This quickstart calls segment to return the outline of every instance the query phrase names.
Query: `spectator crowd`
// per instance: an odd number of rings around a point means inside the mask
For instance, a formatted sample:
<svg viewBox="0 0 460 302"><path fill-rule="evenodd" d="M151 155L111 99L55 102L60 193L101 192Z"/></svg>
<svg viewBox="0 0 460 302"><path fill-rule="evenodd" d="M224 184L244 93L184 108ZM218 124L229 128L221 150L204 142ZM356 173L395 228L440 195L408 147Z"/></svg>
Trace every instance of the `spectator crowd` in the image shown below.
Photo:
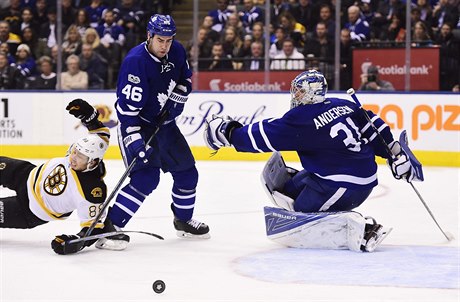
<svg viewBox="0 0 460 302"><path fill-rule="evenodd" d="M61 0L62 18L62 44L58 45L56 0L2 0L0 4L0 89L55 89L57 81L58 49L62 50L62 71L60 80L62 89L114 89L120 62L130 49L145 39L146 22L153 13L171 13L171 4L176 1L132 0ZM216 0L216 7L205 16L197 33L195 46L191 41L186 46L189 58L201 71L258 70L295 70L316 69L321 71L332 86L334 82L335 16L335 0L270 0L270 13L269 35L265 34L265 5L263 0ZM340 40L340 89L351 87L352 47L402 47L406 36L410 34L412 47L424 47L435 46L440 48L440 90L452 90L460 82L460 23L459 18L460 0L411 0L411 16L406 16L406 3L402 0L342 0L340 11ZM267 51L270 59L269 65L265 66L264 56ZM410 18L411 28L406 28L406 18ZM267 38L269 49L265 49Z"/></svg>
<svg viewBox="0 0 460 302"><path fill-rule="evenodd" d="M265 70L264 57L267 51L270 59L269 70L295 70L316 69L321 71L333 86L334 80L334 66L336 14L334 0L270 0L270 13L269 36L265 36L265 1L249 0L232 1L228 0L216 0L216 8L210 11L203 20L196 37L196 46L190 41L187 47L190 61L197 58L198 69L204 71L246 70ZM352 47L403 47L407 35L410 35L412 47L440 46L440 90L452 90L459 83L460 73L460 24L459 20L460 0L412 0L410 20L411 28L406 29L406 3L402 0L341 0L340 17L340 54L340 89L344 90L352 86ZM269 39L269 49L265 49L265 39Z"/></svg>
<svg viewBox="0 0 460 302"><path fill-rule="evenodd" d="M130 0L61 0L62 18L61 27L57 23L57 0L1 0L0 5L0 89L56 89L57 79L58 49L62 50L62 62L63 70L60 80L62 90L85 89L109 89L114 88L119 67L123 57L131 48L141 42L145 37L145 29L149 17L156 12L169 14L172 1ZM58 28L62 28L62 43L58 46Z"/></svg>

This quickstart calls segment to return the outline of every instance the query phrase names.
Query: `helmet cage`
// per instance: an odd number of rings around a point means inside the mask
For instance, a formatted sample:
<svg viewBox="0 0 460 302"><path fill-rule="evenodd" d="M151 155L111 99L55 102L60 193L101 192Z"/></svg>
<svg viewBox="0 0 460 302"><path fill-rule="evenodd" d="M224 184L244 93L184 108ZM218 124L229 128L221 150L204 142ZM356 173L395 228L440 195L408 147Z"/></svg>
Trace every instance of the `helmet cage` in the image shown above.
<svg viewBox="0 0 460 302"><path fill-rule="evenodd" d="M327 82L324 76L320 72L313 70L309 70L298 75L291 83L291 87L290 91L291 97L291 109L300 105L313 104L323 102L325 99L325 95L327 91Z"/></svg>

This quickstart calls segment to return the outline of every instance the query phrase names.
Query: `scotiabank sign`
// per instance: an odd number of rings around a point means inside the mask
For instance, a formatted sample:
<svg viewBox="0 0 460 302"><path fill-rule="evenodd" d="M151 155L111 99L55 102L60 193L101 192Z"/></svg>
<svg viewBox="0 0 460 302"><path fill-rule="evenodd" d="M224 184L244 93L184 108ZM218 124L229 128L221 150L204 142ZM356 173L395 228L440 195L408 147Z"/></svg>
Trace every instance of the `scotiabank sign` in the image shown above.
<svg viewBox="0 0 460 302"><path fill-rule="evenodd" d="M193 79L198 83L198 90L228 92L250 92L263 91L268 92L285 91L289 91L291 82L301 71L271 71L269 77L269 83L267 87L264 85L265 81L265 77L264 72L252 71L244 72L238 71L240 72L200 72L194 75L198 78Z"/></svg>
<svg viewBox="0 0 460 302"><path fill-rule="evenodd" d="M406 72L405 63L405 49L353 49L353 86L356 90L361 84L361 74L366 74L369 66L374 65L378 67L380 78L387 81L391 82L396 90L405 90L405 76ZM411 91L434 91L439 90L439 48L411 48L411 55L410 80L410 87Z"/></svg>

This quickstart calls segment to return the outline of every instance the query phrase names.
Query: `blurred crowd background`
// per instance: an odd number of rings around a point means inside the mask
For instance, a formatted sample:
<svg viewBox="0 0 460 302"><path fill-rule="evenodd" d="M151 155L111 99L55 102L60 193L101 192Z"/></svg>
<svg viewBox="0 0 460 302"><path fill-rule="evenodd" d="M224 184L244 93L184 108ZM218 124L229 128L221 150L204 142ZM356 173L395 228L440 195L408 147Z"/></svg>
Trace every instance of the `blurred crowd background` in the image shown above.
<svg viewBox="0 0 460 302"><path fill-rule="evenodd" d="M147 19L154 13L172 14L178 29L177 39L186 47L190 62L196 72L204 71L225 72L229 71L302 70L313 68L323 71L332 88L336 75L336 45L339 45L339 63L340 89L345 90L352 85L352 49L357 48L403 48L408 35L411 47L438 47L440 51L440 90L457 92L460 79L460 23L459 18L460 0L411 0L409 16L405 0L341 0L340 5L334 0L271 0L268 7L264 0L222 0L198 1L202 11L197 15L190 11L192 0L161 1L153 0L0 0L0 89L61 89L66 90L85 89L115 89L118 70L125 55L132 47L145 40ZM363 77L362 85L371 80Z"/></svg>

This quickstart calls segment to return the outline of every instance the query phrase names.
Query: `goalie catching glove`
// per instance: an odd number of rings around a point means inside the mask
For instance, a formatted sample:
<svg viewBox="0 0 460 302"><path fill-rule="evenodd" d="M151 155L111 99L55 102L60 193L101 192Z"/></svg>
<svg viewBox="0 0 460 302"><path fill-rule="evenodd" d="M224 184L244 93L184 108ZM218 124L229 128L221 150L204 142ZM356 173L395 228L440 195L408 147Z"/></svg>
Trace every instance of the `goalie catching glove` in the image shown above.
<svg viewBox="0 0 460 302"><path fill-rule="evenodd" d="M211 149L216 151L225 146L231 146L230 140L232 132L235 128L243 127L243 125L237 121L233 119L228 116L221 117L213 114L212 118L207 121L206 126L204 133L204 139L207 146Z"/></svg>
<svg viewBox="0 0 460 302"><path fill-rule="evenodd" d="M414 180L419 180L416 178L414 178L416 174L407 155L401 147L400 143L398 141L394 141L389 144L389 148L394 156L395 157L386 161L391 170L394 177L399 180L402 179L406 180L407 182L411 182Z"/></svg>

